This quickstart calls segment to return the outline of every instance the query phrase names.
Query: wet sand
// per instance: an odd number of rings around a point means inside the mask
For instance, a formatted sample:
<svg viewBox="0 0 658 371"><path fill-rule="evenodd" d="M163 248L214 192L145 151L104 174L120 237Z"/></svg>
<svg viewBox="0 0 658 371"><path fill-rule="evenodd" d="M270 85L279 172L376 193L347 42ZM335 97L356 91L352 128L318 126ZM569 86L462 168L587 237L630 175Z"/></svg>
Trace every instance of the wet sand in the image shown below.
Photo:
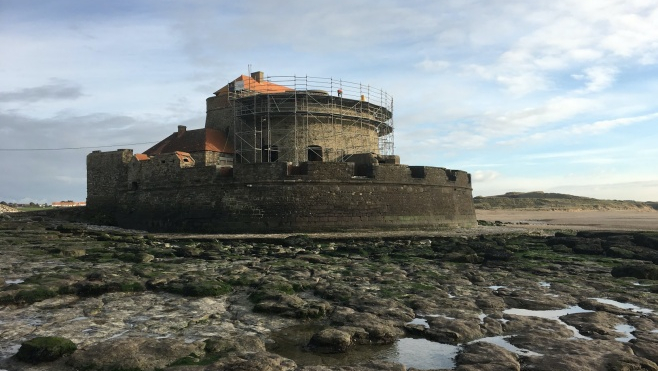
<svg viewBox="0 0 658 371"><path fill-rule="evenodd" d="M619 210L597 211L538 211L504 210L476 210L477 219L492 222L498 221L512 224L516 227L531 229L559 229L592 230L658 231L658 211L633 211Z"/></svg>

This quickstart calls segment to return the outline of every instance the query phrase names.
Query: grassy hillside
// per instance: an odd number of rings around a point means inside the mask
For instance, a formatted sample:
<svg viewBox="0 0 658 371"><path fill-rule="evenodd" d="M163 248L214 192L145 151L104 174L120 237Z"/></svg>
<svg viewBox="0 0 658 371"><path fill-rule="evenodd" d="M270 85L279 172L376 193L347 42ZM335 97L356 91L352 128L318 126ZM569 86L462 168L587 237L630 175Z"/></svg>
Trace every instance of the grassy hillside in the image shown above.
<svg viewBox="0 0 658 371"><path fill-rule="evenodd" d="M650 211L658 208L658 203L631 201L627 200L623 201L617 200L602 200L557 193L547 193L538 191L536 192L509 192L503 195L486 197L480 196L474 198L475 208L484 210L497 209L542 210L627 210Z"/></svg>

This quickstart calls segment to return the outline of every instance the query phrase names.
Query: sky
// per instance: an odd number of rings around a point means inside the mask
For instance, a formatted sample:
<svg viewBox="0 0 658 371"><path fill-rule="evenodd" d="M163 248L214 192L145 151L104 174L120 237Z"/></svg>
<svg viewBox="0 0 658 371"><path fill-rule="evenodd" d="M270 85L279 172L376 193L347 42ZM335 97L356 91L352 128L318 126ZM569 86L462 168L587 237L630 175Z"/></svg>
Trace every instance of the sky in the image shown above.
<svg viewBox="0 0 658 371"><path fill-rule="evenodd" d="M86 155L93 150L134 149L138 154L172 133L180 124L192 129L204 127L206 97L247 71L264 71L266 76L312 76L337 78L381 88L394 98L395 152L404 164L435 166L463 170L472 174L473 196L489 196L512 192L546 191L605 199L658 201L658 0L335 0L331 1L209 0L0 0L0 157L0 201L19 202L83 201L86 196Z"/></svg>

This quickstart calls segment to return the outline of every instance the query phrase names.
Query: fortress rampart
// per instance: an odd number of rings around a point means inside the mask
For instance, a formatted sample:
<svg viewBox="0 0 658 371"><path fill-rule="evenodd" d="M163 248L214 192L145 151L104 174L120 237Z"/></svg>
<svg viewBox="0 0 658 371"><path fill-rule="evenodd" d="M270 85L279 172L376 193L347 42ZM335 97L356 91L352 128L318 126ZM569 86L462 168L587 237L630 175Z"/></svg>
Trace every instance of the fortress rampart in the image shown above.
<svg viewBox="0 0 658 371"><path fill-rule="evenodd" d="M261 71L248 76L242 75L218 90L208 100L205 129L189 130L184 126L140 155L126 149L109 152L95 151L87 156L88 182L87 209L93 214L106 217L123 227L170 232L249 233L325 232L355 230L432 229L476 225L470 175L466 172L436 167L401 165L398 156L393 155L393 98L381 89L336 79L293 76L265 77Z"/></svg>
<svg viewBox="0 0 658 371"><path fill-rule="evenodd" d="M310 232L366 229L431 229L460 226L472 226L476 224L473 205L470 175L466 172L435 167L399 165L395 163L305 162L295 165L285 162L236 164L232 167L212 166L195 166L193 157L181 152L156 156L146 160L138 160L129 149L110 152L95 152L88 155L88 208L93 212L109 216L121 226L156 231L181 231L235 233Z"/></svg>

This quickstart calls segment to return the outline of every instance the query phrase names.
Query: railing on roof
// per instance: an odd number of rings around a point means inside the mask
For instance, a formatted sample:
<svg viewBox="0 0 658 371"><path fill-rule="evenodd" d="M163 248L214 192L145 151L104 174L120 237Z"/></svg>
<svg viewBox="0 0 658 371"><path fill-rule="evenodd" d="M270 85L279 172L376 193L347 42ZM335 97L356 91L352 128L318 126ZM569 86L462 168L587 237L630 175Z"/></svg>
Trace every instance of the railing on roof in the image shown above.
<svg viewBox="0 0 658 371"><path fill-rule="evenodd" d="M393 154L394 150L393 137L393 97L383 90L369 85L347 81L341 79L306 76L266 76L261 83L252 85L254 80L250 79L237 86L229 84L229 101L243 102L239 104L233 104L235 117L246 117L252 115L272 114L278 112L294 112L312 114L336 114L335 106L340 105L340 116L366 120L376 127L380 134L379 147L381 154ZM236 154L246 151L253 152L263 151L258 142L262 141L261 137L267 136L254 126L248 126L244 129L240 129L236 126L234 134L236 143L240 148L236 148ZM242 99L259 95L266 95L272 98L281 96L279 98L261 102L255 100L251 102ZM291 102L284 99L291 95L295 98ZM291 89L288 91L281 90L282 86ZM331 100L331 106L325 105ZM245 150L240 149L245 146Z"/></svg>

